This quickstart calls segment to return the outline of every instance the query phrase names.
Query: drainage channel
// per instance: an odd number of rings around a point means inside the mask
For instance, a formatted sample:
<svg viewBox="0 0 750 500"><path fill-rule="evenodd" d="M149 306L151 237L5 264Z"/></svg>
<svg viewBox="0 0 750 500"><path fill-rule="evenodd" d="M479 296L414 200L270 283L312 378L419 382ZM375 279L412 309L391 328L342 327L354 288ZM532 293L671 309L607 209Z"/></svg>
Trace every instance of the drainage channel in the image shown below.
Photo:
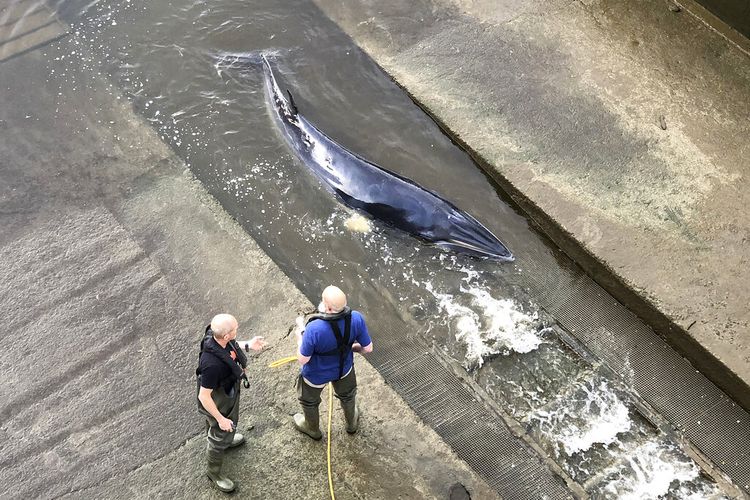
<svg viewBox="0 0 750 500"><path fill-rule="evenodd" d="M589 280L582 278L578 286L561 286L540 296L557 298L545 304L556 318L545 317L540 347L527 353L507 353L487 362L496 363L493 371L480 370L468 373L440 350L404 348L415 340L414 326L391 318L376 328L379 354L370 360L413 409L451 445L453 449L506 498L564 498L568 496L602 498L725 498L742 493L725 483L725 493L714 481L724 482L723 474L704 462L700 453L687 452L679 431L739 485L747 463L747 413L728 399L714 399L722 394L634 316ZM698 388L700 405L685 402L677 413L659 403L686 397ZM704 426L673 428L668 422L687 422L692 419ZM738 431L716 442L716 432ZM539 462L543 456L551 457L557 468ZM531 290L542 283L523 280ZM587 339L586 347L577 336ZM734 439L734 447L725 440Z"/></svg>
<svg viewBox="0 0 750 500"><path fill-rule="evenodd" d="M572 279L552 268L540 266L522 275L522 282L540 301L543 306L597 358L619 377L634 399L647 404L670 423L747 494L750 493L750 415L693 367L661 338L592 280L584 276Z"/></svg>
<svg viewBox="0 0 750 500"><path fill-rule="evenodd" d="M104 0L92 5L81 20L69 19L74 34L49 50L50 65L62 85L83 86L89 73L107 72L131 102L212 193L315 304L323 285L340 282L349 294L351 304L366 314L378 348L370 361L413 409L505 498L613 498L718 497L734 493L712 463L748 492L748 415L725 396L531 228L523 216L508 206L464 152L460 151L418 107L308 1L257 1L252 19L247 17L244 1L152 3L142 5ZM320 126L351 149L404 169L398 171L457 201L505 239L519 260L507 266L450 255L375 224L365 233L346 229L352 215L324 193L287 149L266 109L261 72L221 62L242 60L239 50L272 52L281 84L298 92L297 101ZM682 436L709 459L704 462Z"/></svg>
<svg viewBox="0 0 750 500"><path fill-rule="evenodd" d="M439 362L427 346L414 342L408 324L395 320L390 320L374 329L377 340L377 351L369 359L387 381L422 419L431 427L476 471L505 499L551 498L569 498L573 496L561 477L557 476L543 463L538 454L514 434L501 417L490 409L465 385L456 376L454 372ZM404 339L411 339L405 348Z"/></svg>

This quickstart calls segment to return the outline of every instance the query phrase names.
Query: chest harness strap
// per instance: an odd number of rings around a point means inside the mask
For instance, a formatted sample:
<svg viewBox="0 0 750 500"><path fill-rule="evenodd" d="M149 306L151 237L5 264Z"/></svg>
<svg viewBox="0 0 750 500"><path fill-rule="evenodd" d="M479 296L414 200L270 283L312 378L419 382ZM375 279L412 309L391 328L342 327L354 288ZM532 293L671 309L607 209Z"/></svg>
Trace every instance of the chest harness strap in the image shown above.
<svg viewBox="0 0 750 500"><path fill-rule="evenodd" d="M249 388L250 384L246 374L241 370L247 366L247 358L234 339L229 345L235 353L236 359L233 359L229 353L216 344L213 338L213 334L210 330L210 324L206 329L205 335L200 344L199 364L196 370L196 374L199 386L201 373L200 364L200 358L202 354L206 353L210 354L228 366L231 370L230 375L219 381L220 387L233 386L237 379L241 379L244 387Z"/></svg>
<svg viewBox="0 0 750 500"><path fill-rule="evenodd" d="M319 355L326 356L339 355L339 380L343 377L344 373L343 373L345 362L354 342L351 336L351 322L352 320L351 313L344 315L344 324L345 326L343 336L340 330L337 320L327 320L333 331L337 344L337 348L321 353L316 353Z"/></svg>

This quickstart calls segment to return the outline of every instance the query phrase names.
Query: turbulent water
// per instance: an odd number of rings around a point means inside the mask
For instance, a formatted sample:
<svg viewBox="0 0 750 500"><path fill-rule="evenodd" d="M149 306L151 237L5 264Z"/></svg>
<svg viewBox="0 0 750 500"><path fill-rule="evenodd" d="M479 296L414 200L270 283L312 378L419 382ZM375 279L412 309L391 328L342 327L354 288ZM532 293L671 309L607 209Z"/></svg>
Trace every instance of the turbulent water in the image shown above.
<svg viewBox="0 0 750 500"><path fill-rule="evenodd" d="M72 35L47 50L52 80L64 82L67 92L86 92L76 84L87 74L105 74L113 80L113 98L127 98L223 205L310 297L331 282L349 291L350 303L372 318L398 311L434 349L460 362L468 373L559 462L566 472L597 498L721 498L721 492L681 448L678 441L640 417L625 388L593 363L578 357L561 339L560 328L516 280L528 262L563 260L558 250L551 247L507 203L466 154L457 148L417 106L332 23L307 1L185 1L141 3L103 0L79 5L74 2L60 4L60 12L73 26ZM518 261L506 265L449 254L345 208L326 192L300 162L291 155L274 124L263 91L262 72L256 62L260 52L270 56L282 85L293 90L298 107L322 130L350 150L434 190L480 220L512 249Z"/></svg>

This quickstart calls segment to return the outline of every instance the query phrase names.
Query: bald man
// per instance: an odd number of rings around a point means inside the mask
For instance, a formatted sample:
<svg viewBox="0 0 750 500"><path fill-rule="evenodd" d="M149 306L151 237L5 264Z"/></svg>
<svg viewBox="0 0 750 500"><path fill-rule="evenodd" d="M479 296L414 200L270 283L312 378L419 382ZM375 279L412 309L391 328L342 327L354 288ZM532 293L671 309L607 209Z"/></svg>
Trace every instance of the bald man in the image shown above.
<svg viewBox="0 0 750 500"><path fill-rule="evenodd" d="M207 418L207 474L216 487L225 492L232 492L235 488L234 482L221 473L225 449L243 444L245 440L244 436L236 431L239 415L240 380L244 377L247 358L236 342L238 323L235 317L229 314L218 314L212 319L211 323L206 329L206 336L203 341L197 374L199 386L198 396L200 412ZM248 346L255 351L261 350L265 345L264 337L255 337L248 342Z"/></svg>
<svg viewBox="0 0 750 500"><path fill-rule="evenodd" d="M354 367L353 353L371 353L373 347L364 318L359 312L351 310L347 305L346 294L336 286L329 286L323 291L319 312L297 320L299 327L296 332L298 347L298 360L302 367L297 383L298 398L302 406L303 412L294 415L294 425L301 432L315 440L321 439L322 435L319 425L319 406L321 393L327 382L332 382L336 397L340 400L347 426L346 431L352 435L358 431L359 411L356 405L357 382Z"/></svg>

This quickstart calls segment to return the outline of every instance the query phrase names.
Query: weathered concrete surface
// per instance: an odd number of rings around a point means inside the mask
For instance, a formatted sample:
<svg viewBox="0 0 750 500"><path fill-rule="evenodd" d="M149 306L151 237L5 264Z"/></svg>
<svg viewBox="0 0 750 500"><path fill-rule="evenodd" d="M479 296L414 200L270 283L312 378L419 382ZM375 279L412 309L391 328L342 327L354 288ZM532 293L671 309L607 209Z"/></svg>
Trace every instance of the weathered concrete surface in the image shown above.
<svg viewBox="0 0 750 500"><path fill-rule="evenodd" d="M745 407L750 409L750 311L747 306L750 295L750 222L747 207L750 203L750 145L750 57L684 9L675 13L666 3L605 0L535 2L467 0L391 0L340 2L317 0L318 5L347 31L380 65L461 142L535 220L567 252L615 296L651 324L704 373Z"/></svg>
<svg viewBox="0 0 750 500"><path fill-rule="evenodd" d="M194 371L201 328L216 311L232 311L240 320L243 337L264 333L272 348L251 361L252 388L243 393L240 429L254 424L245 447L232 451L227 466L245 498L327 498L325 442L314 443L294 431L289 415L298 409L293 387L295 366L269 370L266 363L294 352L293 340L281 338L298 310L310 304L263 252L209 196L158 138L102 80L94 76L56 78L37 50L0 66L0 87L7 96L0 107L0 306L5 325L0 366L3 377L0 408L0 498L195 498L220 496L204 477L202 424L195 408ZM357 360L363 416L361 433L353 437L343 432L342 413L336 406L333 426L333 470L338 498L446 498L452 485L462 483L478 498L496 497L394 393L365 360Z"/></svg>

